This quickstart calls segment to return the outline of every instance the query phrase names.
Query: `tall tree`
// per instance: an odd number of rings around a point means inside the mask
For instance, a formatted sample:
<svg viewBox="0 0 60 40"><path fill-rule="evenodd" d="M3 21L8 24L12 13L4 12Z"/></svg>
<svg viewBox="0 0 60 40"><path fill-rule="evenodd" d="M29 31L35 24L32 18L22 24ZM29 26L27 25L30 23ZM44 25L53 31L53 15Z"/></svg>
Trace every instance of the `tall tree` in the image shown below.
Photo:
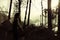
<svg viewBox="0 0 60 40"><path fill-rule="evenodd" d="M52 11L51 13L51 0L48 0L48 27L51 32L52 28L52 22L51 17L52 19L51 15Z"/></svg>
<svg viewBox="0 0 60 40"><path fill-rule="evenodd" d="M60 40L60 0L59 1L58 12L58 36Z"/></svg>
<svg viewBox="0 0 60 40"><path fill-rule="evenodd" d="M19 19L21 23L21 4L22 0L18 0L19 2L19 16L20 18Z"/></svg>
<svg viewBox="0 0 60 40"><path fill-rule="evenodd" d="M12 5L12 0L10 0L10 6L9 10L8 21L10 18L11 11Z"/></svg>
<svg viewBox="0 0 60 40"><path fill-rule="evenodd" d="M24 24L23 26L25 26L26 22L27 11L28 7L28 0L27 0L27 4L25 13Z"/></svg>
<svg viewBox="0 0 60 40"><path fill-rule="evenodd" d="M28 18L27 25L29 25L30 21L30 17L31 5L31 0L30 1L29 5L29 9Z"/></svg>
<svg viewBox="0 0 60 40"><path fill-rule="evenodd" d="M18 22L21 23L21 15L20 17L21 11L21 0L18 0L18 6L17 4L18 8L18 12L15 14L13 24L13 34L14 40L18 40L18 34L17 33L18 31L17 26L21 31L20 24L19 26Z"/></svg>
<svg viewBox="0 0 60 40"><path fill-rule="evenodd" d="M42 14L42 26L43 24L43 0L41 0L41 4Z"/></svg>

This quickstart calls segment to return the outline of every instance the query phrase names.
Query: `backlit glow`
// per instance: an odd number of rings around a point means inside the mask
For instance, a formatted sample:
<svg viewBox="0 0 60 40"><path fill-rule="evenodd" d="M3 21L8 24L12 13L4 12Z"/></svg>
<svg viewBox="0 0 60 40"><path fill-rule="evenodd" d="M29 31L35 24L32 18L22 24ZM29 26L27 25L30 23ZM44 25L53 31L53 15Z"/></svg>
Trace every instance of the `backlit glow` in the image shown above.
<svg viewBox="0 0 60 40"><path fill-rule="evenodd" d="M41 6L41 0L32 0L31 7L31 13L30 20L32 20L35 25L36 22L36 25L39 25L40 20L41 22L40 17L41 13L42 15ZM1 6L3 10L7 10L5 9L9 10L10 0L0 0L0 8ZM52 0L51 3L51 5L52 9L56 9L58 5L58 1L60 0ZM21 10L21 19L23 22L25 13L25 8L22 7ZM47 9L47 5L48 7L47 3L48 5L47 0L42 0L43 2L42 1L43 5L43 9ZM12 7L12 11L11 15L13 16L13 9ZM14 1L16 0L12 0ZM14 6L13 5L13 7L14 7Z"/></svg>

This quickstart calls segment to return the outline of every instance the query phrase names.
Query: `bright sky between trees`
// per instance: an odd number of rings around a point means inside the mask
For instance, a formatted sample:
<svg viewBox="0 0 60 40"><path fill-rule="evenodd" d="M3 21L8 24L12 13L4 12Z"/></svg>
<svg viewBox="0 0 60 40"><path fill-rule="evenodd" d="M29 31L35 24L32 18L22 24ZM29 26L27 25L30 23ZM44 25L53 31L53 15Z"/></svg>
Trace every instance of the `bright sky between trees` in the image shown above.
<svg viewBox="0 0 60 40"><path fill-rule="evenodd" d="M30 17L31 21L37 25L39 25L39 22L42 20L39 19L41 14L42 14L41 7L41 0L32 0L31 9L31 16ZM0 0L0 6L5 12L5 10L9 11L10 1L11 0ZM56 9L57 8L58 2L60 0L52 0L52 4L51 2L52 9ZM21 7L21 16L22 22L24 19L25 11L25 7ZM43 0L43 9L45 9L46 8L47 10L47 5L47 3L48 5L47 0ZM11 16L14 16L12 15L13 13L13 9L14 5L12 5L12 9ZM16 0L13 0L13 4L15 1Z"/></svg>

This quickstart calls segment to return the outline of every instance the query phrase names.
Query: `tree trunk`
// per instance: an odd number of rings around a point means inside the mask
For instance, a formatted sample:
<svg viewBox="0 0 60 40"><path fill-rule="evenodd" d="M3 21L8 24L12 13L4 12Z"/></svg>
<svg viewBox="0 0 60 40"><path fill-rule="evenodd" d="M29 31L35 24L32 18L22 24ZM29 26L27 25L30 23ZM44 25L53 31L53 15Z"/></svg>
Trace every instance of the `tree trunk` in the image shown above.
<svg viewBox="0 0 60 40"><path fill-rule="evenodd" d="M25 27L26 23L26 18L27 14L28 4L28 0L27 0L27 4L25 14L24 22L23 27Z"/></svg>
<svg viewBox="0 0 60 40"><path fill-rule="evenodd" d="M52 30L52 25L51 14L52 13L51 10L51 0L48 0L48 27L51 32Z"/></svg>
<svg viewBox="0 0 60 40"><path fill-rule="evenodd" d="M28 19L27 25L29 25L30 21L30 16L31 4L31 0L30 0L29 7Z"/></svg>
<svg viewBox="0 0 60 40"><path fill-rule="evenodd" d="M60 0L59 0L59 4L58 13L58 36L60 40Z"/></svg>
<svg viewBox="0 0 60 40"><path fill-rule="evenodd" d="M41 0L41 4L42 14L42 26L43 24L43 3L42 2L44 1Z"/></svg>
<svg viewBox="0 0 60 40"><path fill-rule="evenodd" d="M21 1L23 0L18 0L19 2L19 14L20 24L21 22Z"/></svg>
<svg viewBox="0 0 60 40"><path fill-rule="evenodd" d="M18 24L18 19L20 24L21 24L21 0L18 0L19 4L18 7L19 5L18 11L19 12L15 14L13 25L13 40L18 40L18 31L17 27L21 28L20 27Z"/></svg>
<svg viewBox="0 0 60 40"><path fill-rule="evenodd" d="M10 6L9 10L8 21L10 18L11 11L12 5L12 0L10 0Z"/></svg>

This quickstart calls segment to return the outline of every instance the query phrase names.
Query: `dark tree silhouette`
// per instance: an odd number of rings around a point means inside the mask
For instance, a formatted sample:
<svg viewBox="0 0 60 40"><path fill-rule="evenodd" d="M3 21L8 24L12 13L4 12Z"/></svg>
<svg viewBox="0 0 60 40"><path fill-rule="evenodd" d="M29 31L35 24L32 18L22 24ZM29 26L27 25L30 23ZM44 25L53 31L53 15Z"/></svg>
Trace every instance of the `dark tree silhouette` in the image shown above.
<svg viewBox="0 0 60 40"><path fill-rule="evenodd" d="M42 2L44 1L41 0L41 4L42 14L42 26L43 24L43 3Z"/></svg>
<svg viewBox="0 0 60 40"><path fill-rule="evenodd" d="M21 22L21 15L20 17L21 11L21 0L18 0L19 4L18 7L19 5L18 12L19 13L16 13L14 18L13 25L13 32L14 38L13 36L14 40L18 40L18 33L17 33L18 31L17 27L21 27L18 25L18 20L20 24ZM20 28L20 30L21 30L21 29Z"/></svg>
<svg viewBox="0 0 60 40"><path fill-rule="evenodd" d="M18 26L19 28L18 24L17 20L18 22L19 13L16 13L14 18L13 27L13 38L14 40L18 40L17 28Z"/></svg>
<svg viewBox="0 0 60 40"><path fill-rule="evenodd" d="M8 19L10 19L11 10L12 6L12 0L10 0L10 5L9 12Z"/></svg>
<svg viewBox="0 0 60 40"><path fill-rule="evenodd" d="M59 1L58 12L58 36L60 40L60 0Z"/></svg>
<svg viewBox="0 0 60 40"><path fill-rule="evenodd" d="M30 1L29 5L29 9L28 18L27 25L29 25L30 21L30 17L31 5L31 0Z"/></svg>
<svg viewBox="0 0 60 40"><path fill-rule="evenodd" d="M19 11L20 23L21 21L21 4L22 0L18 0L19 2Z"/></svg>
<svg viewBox="0 0 60 40"><path fill-rule="evenodd" d="M51 17L52 19L51 15L52 11L51 13L51 0L48 0L48 27L51 32L52 28L52 22Z"/></svg>
<svg viewBox="0 0 60 40"><path fill-rule="evenodd" d="M24 22L23 27L25 26L26 22L27 11L28 7L28 0L27 0L27 4L25 14Z"/></svg>

